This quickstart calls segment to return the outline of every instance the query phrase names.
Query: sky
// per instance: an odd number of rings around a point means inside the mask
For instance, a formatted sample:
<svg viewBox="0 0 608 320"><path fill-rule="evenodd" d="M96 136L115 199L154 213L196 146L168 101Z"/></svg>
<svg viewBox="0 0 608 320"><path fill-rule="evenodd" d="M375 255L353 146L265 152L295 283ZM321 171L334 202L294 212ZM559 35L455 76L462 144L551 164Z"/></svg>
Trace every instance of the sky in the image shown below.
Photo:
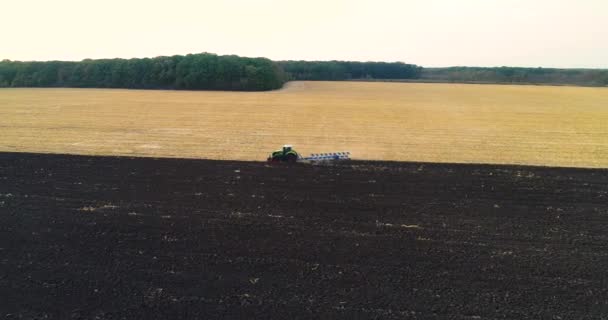
<svg viewBox="0 0 608 320"><path fill-rule="evenodd" d="M268 58L275 60L326 60L401 61L429 67L454 66L510 66L584 68L608 68L608 0L299 0L174 0L168 1L136 0L0 0L0 59L21 60L81 60L87 58L129 58L206 52Z"/></svg>

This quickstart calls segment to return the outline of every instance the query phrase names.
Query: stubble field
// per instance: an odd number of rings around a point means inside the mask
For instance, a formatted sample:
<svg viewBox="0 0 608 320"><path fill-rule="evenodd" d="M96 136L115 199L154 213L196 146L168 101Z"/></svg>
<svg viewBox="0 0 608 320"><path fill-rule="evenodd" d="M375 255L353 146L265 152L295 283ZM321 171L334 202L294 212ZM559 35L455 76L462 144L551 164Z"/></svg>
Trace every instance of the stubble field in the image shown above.
<svg viewBox="0 0 608 320"><path fill-rule="evenodd" d="M301 153L336 151L351 151L355 159L367 159L409 161L518 164L588 167L608 167L608 88L485 85L337 82L293 82L280 91L258 93L116 90L92 89L0 89L0 151L197 158L243 160L264 160L268 152L285 143L294 144Z"/></svg>

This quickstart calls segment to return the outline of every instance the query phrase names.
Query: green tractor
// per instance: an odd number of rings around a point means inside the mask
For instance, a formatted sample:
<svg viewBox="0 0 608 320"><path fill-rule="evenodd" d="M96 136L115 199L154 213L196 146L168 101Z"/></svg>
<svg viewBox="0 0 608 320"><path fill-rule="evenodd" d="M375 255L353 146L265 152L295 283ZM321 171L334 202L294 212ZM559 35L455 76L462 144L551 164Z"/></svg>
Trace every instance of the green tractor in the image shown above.
<svg viewBox="0 0 608 320"><path fill-rule="evenodd" d="M284 145L282 149L272 152L268 158L268 162L282 162L295 163L300 157L298 153L293 149L292 145Z"/></svg>

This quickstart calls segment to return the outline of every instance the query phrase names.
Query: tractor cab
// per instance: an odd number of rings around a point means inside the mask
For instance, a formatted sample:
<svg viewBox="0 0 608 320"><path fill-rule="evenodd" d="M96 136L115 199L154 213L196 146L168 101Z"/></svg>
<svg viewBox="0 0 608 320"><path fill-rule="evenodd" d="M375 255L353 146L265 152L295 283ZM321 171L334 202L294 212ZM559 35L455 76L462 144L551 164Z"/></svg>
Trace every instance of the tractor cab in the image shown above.
<svg viewBox="0 0 608 320"><path fill-rule="evenodd" d="M297 161L299 157L298 153L294 150L292 145L283 145L282 149L274 151L268 158L269 163L270 162L288 162L292 163Z"/></svg>

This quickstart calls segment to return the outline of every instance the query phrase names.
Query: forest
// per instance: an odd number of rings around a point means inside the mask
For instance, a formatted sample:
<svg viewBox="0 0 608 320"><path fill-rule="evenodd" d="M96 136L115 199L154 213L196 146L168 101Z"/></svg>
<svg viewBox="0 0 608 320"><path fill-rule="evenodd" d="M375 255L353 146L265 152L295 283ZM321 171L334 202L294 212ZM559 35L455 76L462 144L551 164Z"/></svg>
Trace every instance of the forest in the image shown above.
<svg viewBox="0 0 608 320"><path fill-rule="evenodd" d="M226 56L205 53L140 59L115 59L85 60L78 62L52 61L44 62L23 62L3 60L0 64L0 87L63 87L108 88L165 89L204 90L230 90L249 91L270 90L280 88L285 81L285 75L279 66L271 60L263 58L247 58L230 55Z"/></svg>

